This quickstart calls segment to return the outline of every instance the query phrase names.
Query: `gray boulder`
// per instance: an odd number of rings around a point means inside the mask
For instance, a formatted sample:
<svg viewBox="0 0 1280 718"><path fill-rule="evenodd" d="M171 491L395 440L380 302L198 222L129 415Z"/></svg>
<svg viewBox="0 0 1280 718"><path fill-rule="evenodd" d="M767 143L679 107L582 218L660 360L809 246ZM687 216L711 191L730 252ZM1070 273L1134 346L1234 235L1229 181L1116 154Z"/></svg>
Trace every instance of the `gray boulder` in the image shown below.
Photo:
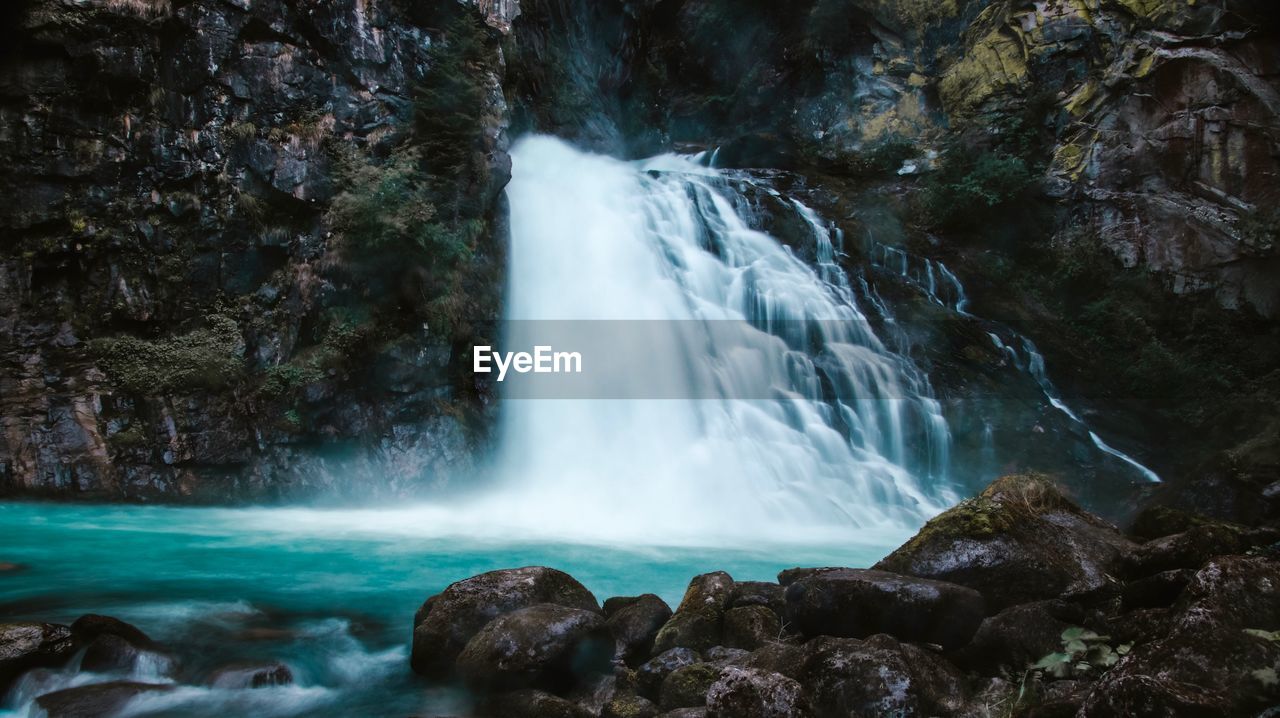
<svg viewBox="0 0 1280 718"><path fill-rule="evenodd" d="M692 579L676 612L657 634L653 649L656 654L677 647L682 647L700 651L722 643L721 638L722 620L734 588L734 580L726 572L716 572L698 576Z"/></svg>
<svg viewBox="0 0 1280 718"><path fill-rule="evenodd" d="M786 589L788 621L794 629L808 636L828 635L838 637L861 638L880 633L887 633L905 641L932 643L951 649L965 645L975 633L985 614L983 597L975 590L951 583L911 577L876 570L842 569L814 574L793 583Z"/></svg>
<svg viewBox="0 0 1280 718"><path fill-rule="evenodd" d="M415 615L411 659L411 666L415 672L429 677L444 678L452 675L455 660L470 640L494 618L521 608L548 603L599 614L599 607L595 597L582 585L566 573L546 567L528 567L489 572L452 584L442 592L429 598Z"/></svg>
<svg viewBox="0 0 1280 718"><path fill-rule="evenodd" d="M0 624L0 696L6 691L14 679L27 670L39 667L55 667L64 664L75 651L76 645L70 629L66 626L55 624L28 622Z"/></svg>
<svg viewBox="0 0 1280 718"><path fill-rule="evenodd" d="M796 681L781 674L740 667L730 667L723 670L717 680L708 690L706 704L708 718L807 718L810 714L801 685Z"/></svg>
<svg viewBox="0 0 1280 718"><path fill-rule="evenodd" d="M547 603L516 610L493 619L469 641L457 659L457 674L471 687L483 691L535 688L556 692L568 691L586 677L608 673L612 667L613 642L602 615L591 611Z"/></svg>
<svg viewBox="0 0 1280 718"><path fill-rule="evenodd" d="M673 615L672 610L662 599L652 593L632 598L624 605L609 605L613 598L606 602L607 624L616 641L616 653L627 665L636 666L650 658L655 638L660 630Z"/></svg>

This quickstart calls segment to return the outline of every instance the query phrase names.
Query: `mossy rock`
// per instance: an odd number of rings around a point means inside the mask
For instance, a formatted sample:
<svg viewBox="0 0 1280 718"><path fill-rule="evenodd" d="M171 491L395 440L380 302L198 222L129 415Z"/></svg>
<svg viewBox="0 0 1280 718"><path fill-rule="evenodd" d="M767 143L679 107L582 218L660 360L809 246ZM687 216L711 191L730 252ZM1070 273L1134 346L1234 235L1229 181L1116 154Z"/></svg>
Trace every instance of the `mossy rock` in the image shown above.
<svg viewBox="0 0 1280 718"><path fill-rule="evenodd" d="M734 580L725 572L716 572L698 576L692 579L676 612L658 632L654 640L653 653L660 654L672 648L681 647L701 651L721 643L722 621L734 588Z"/></svg>
<svg viewBox="0 0 1280 718"><path fill-rule="evenodd" d="M875 566L879 570L955 583L978 590L986 600L989 613L1024 602L1061 597L1106 595L1117 587L1113 576L1134 546L1112 526L1076 507L1045 475L1025 474L1000 477L975 498L965 501L930 521L918 534Z"/></svg>
<svg viewBox="0 0 1280 718"><path fill-rule="evenodd" d="M714 665L706 663L699 663L678 669L670 674L663 682L660 695L660 706L663 711L670 711L680 708L705 706L707 692L718 679L722 669Z"/></svg>

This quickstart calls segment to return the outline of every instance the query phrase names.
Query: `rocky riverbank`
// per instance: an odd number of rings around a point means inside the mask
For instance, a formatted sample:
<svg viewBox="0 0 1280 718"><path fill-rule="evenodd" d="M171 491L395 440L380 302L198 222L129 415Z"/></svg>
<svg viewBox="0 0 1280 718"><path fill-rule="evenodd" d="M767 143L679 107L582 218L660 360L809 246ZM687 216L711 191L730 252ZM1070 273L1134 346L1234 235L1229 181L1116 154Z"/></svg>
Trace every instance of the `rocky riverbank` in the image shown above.
<svg viewBox="0 0 1280 718"><path fill-rule="evenodd" d="M583 717L770 718L801 716L1253 716L1279 702L1280 563L1275 555L1276 530L1217 523L1166 508L1148 508L1126 534L1080 509L1042 476L1009 476L929 523L918 535L871 569L799 568L781 572L776 583L738 582L724 572L695 576L675 612L655 595L610 598L602 604L571 576L550 568L534 567L487 573L454 584L427 600L415 618L412 668L432 681L460 681L477 695L476 715L509 718Z"/></svg>
<svg viewBox="0 0 1280 718"><path fill-rule="evenodd" d="M570 575L545 566L493 571L455 583L427 599L414 618L410 661L391 655L396 689L428 695L449 694L451 707L420 714L488 718L623 717L954 716L1257 716L1280 701L1280 562L1277 529L1219 522L1168 508L1148 507L1125 532L1083 511L1044 476L1017 475L1000 478L978 496L945 512L871 569L827 567L785 569L775 582L737 581L723 571L696 576L675 610L655 594L599 599ZM301 701L326 690L268 640L288 629L255 624L215 640L243 642L222 661L202 655L212 637L157 641L145 620L138 625L90 614L67 625L33 622L0 624L0 691L7 707L32 705L52 718L153 712L211 704L201 715L216 715L232 706L296 715Z"/></svg>

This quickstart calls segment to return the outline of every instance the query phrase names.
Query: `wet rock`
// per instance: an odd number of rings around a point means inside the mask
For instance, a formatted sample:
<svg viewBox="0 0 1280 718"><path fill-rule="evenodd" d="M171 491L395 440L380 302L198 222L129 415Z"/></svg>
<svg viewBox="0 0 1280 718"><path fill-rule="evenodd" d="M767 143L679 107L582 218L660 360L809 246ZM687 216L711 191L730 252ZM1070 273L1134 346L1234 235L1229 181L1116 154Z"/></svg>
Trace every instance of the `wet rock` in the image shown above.
<svg viewBox="0 0 1280 718"><path fill-rule="evenodd" d="M730 609L725 614L723 624L723 637L726 646L747 650L754 650L767 642L779 639L781 632L781 623L777 614L768 607L761 605L750 605Z"/></svg>
<svg viewBox="0 0 1280 718"><path fill-rule="evenodd" d="M1095 683L1078 714L1083 718L1130 716L1202 716L1255 715L1280 701L1280 681L1275 681L1275 672L1280 664L1280 643L1273 632L1280 630L1280 563L1267 558L1232 556L1213 559L1195 574L1169 612L1168 635L1135 645L1129 654Z"/></svg>
<svg viewBox="0 0 1280 718"><path fill-rule="evenodd" d="M708 691L706 700L707 718L802 718L809 715L807 703L799 683L781 674L745 668L730 667L723 670L717 680Z"/></svg>
<svg viewBox="0 0 1280 718"><path fill-rule="evenodd" d="M518 609L545 603L597 613L599 608L595 598L587 589L566 573L545 567L527 567L485 573L453 584L440 593L428 599L415 616L411 664L414 672L431 677L446 677L452 673L455 660L470 640L494 618Z"/></svg>
<svg viewBox="0 0 1280 718"><path fill-rule="evenodd" d="M141 630L130 624L113 617L95 614L87 614L77 619L71 626L71 631L79 642L87 644L104 635L116 636L130 643L140 647L150 647L154 645L153 641Z"/></svg>
<svg viewBox="0 0 1280 718"><path fill-rule="evenodd" d="M587 677L610 672L613 643L603 617L596 612L553 604L541 604L507 613L491 621L469 641L457 659L458 674L471 686L480 690L510 690L526 688L540 688L556 692L566 691Z"/></svg>
<svg viewBox="0 0 1280 718"><path fill-rule="evenodd" d="M614 604L610 607L610 601L606 601L605 612L608 617L608 626L617 643L617 654L629 665L638 665L650 657L657 633L673 615L669 606L654 594L646 594L630 600L624 605Z"/></svg>
<svg viewBox="0 0 1280 718"><path fill-rule="evenodd" d="M479 711L481 715L487 718L594 718L591 712L569 700L538 690L526 689L501 694L485 701Z"/></svg>
<svg viewBox="0 0 1280 718"><path fill-rule="evenodd" d="M36 699L36 705L45 712L47 718L97 718L116 714L137 696L149 693L160 693L173 690L173 686L141 683L125 681L115 681L66 689L43 695Z"/></svg>
<svg viewBox="0 0 1280 718"><path fill-rule="evenodd" d="M703 652L702 654L704 662L721 667L733 664L745 659L751 653L747 650L738 648L722 646L715 646Z"/></svg>
<svg viewBox="0 0 1280 718"><path fill-rule="evenodd" d="M0 623L0 696L6 691L12 681L25 671L37 667L55 667L64 664L74 653L76 646L71 630L66 626L55 624L24 622L24 623Z"/></svg>
<svg viewBox="0 0 1280 718"><path fill-rule="evenodd" d="M668 675L680 668L701 662L701 657L699 653L687 648L673 648L658 655L638 668L636 672L636 679L637 689L640 695L654 700L658 699L661 686Z"/></svg>
<svg viewBox="0 0 1280 718"><path fill-rule="evenodd" d="M804 646L790 643L774 642L763 645L736 664L742 667L762 670L766 672L780 673L794 678L799 675L806 656Z"/></svg>
<svg viewBox="0 0 1280 718"><path fill-rule="evenodd" d="M763 606L772 610L780 616L785 612L784 586L775 583L748 581L735 583L729 603L730 608L735 608L751 606Z"/></svg>
<svg viewBox="0 0 1280 718"><path fill-rule="evenodd" d="M93 672L132 672L149 653L120 637L112 634L103 634L89 643L85 650L81 663L81 670Z"/></svg>
<svg viewBox="0 0 1280 718"><path fill-rule="evenodd" d="M733 579L725 572L716 572L698 576L692 579L680 604L672 618L664 625L655 638L653 650L659 654L677 646L701 651L721 643L721 622L734 586Z"/></svg>
<svg viewBox="0 0 1280 718"><path fill-rule="evenodd" d="M798 567L796 568L786 569L778 573L778 582L780 586L784 588L789 586L799 580L815 575L827 572L845 570L843 567L822 567L812 568Z"/></svg>
<svg viewBox="0 0 1280 718"><path fill-rule="evenodd" d="M808 576L793 583L786 589L788 623L795 629L808 636L827 635L841 637L862 638L879 633L888 633L903 640L938 644L946 648L958 648L966 644L977 629L984 615L984 600L978 592L960 585L873 570L843 569Z"/></svg>
<svg viewBox="0 0 1280 718"><path fill-rule="evenodd" d="M233 665L215 670L208 680L210 687L225 689L250 689L293 684L294 679L292 671L287 665L280 663Z"/></svg>
<svg viewBox="0 0 1280 718"><path fill-rule="evenodd" d="M1154 505L1142 509L1134 518L1128 530L1129 534L1140 539L1147 540L1157 539L1183 532L1189 529L1212 521L1204 517L1164 505Z"/></svg>
<svg viewBox="0 0 1280 718"><path fill-rule="evenodd" d="M660 713L656 704L642 697L634 695L617 696L603 707L600 718L654 718Z"/></svg>
<svg viewBox="0 0 1280 718"><path fill-rule="evenodd" d="M796 677L804 688L816 718L843 718L853 715L913 715L926 716L951 714L963 707L965 700L963 675L939 656L885 635L877 635L866 640L820 637L805 645L805 659Z"/></svg>
<svg viewBox="0 0 1280 718"><path fill-rule="evenodd" d="M1134 545L1111 526L1082 510L1070 501L1046 478L1035 475L1014 475L996 480L976 498L963 502L930 521L916 536L876 565L876 569L959 584L981 592L991 613L1015 605L1043 599L1100 597L1116 591L1122 557L1134 549Z"/></svg>
<svg viewBox="0 0 1280 718"><path fill-rule="evenodd" d="M660 692L659 705L662 710L669 711L680 708L705 706L708 689L719 678L722 668L706 663L697 663L692 665L682 667L674 671L664 679Z"/></svg>
<svg viewBox="0 0 1280 718"><path fill-rule="evenodd" d="M1156 539L1141 545L1125 558L1125 570L1129 575L1140 577L1177 569L1197 569L1214 556L1243 553L1251 546L1242 533L1227 526L1215 524L1203 524L1189 528L1183 532Z"/></svg>
<svg viewBox="0 0 1280 718"><path fill-rule="evenodd" d="M1061 602L1043 601L1011 607L983 621L969 644L950 657L957 665L990 676L1004 675L1006 671L1017 673L1046 655L1062 649L1061 636L1063 631L1079 624L1083 613L1079 608Z"/></svg>

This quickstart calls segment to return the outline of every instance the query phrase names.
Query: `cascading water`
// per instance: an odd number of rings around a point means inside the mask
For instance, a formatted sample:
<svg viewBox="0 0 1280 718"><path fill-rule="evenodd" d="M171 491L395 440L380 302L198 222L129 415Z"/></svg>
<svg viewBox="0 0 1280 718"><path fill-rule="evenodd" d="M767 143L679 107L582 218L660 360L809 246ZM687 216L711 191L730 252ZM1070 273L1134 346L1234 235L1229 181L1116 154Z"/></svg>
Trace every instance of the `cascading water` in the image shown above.
<svg viewBox="0 0 1280 718"><path fill-rule="evenodd" d="M656 538L772 535L792 540L821 531L910 530L955 499L946 475L949 432L926 380L907 359L888 350L871 328L844 273L835 263L832 233L813 211L793 199L789 204L811 226L817 271L776 239L748 225L750 203L729 176L673 154L634 164L583 153L554 138L524 139L512 150L509 345L531 346L544 320L645 320L675 327L650 351L611 376L614 382L677 384L686 399L542 399L508 401L504 409L500 470L511 479L503 493L544 520L561 520L614 537L635 534ZM740 328L731 347L720 344L724 322ZM643 397L643 385L623 393Z"/></svg>

